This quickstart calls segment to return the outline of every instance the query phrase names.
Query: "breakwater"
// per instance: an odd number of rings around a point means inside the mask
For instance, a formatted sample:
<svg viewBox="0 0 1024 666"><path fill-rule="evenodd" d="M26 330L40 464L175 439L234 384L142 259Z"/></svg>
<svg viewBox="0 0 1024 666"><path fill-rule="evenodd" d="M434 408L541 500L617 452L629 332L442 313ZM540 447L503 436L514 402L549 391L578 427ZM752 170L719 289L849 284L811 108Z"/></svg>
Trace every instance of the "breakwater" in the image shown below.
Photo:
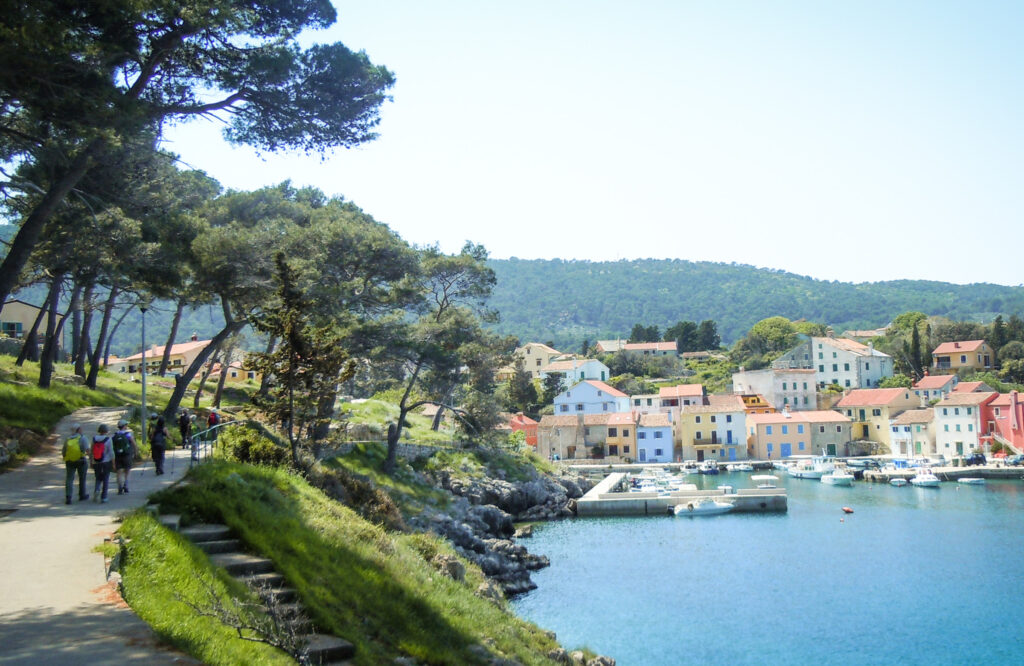
<svg viewBox="0 0 1024 666"><path fill-rule="evenodd" d="M610 474L576 502L576 512L579 517L665 515L673 510L676 505L706 497L719 498L732 503L734 507L731 513L753 513L784 512L788 510L788 501L785 488L748 488L736 490L729 488L708 490L682 489L667 493L643 492L624 492L623 488L627 476L624 472Z"/></svg>
<svg viewBox="0 0 1024 666"><path fill-rule="evenodd" d="M934 467L928 468L942 481L949 481L954 482L962 478L971 477L982 478L988 480L1019 480L1024 478L1024 468L1000 466L985 465L983 466L961 467ZM886 483L898 477L908 481L918 473L916 468L896 469L867 470L863 474L864 480L868 482Z"/></svg>

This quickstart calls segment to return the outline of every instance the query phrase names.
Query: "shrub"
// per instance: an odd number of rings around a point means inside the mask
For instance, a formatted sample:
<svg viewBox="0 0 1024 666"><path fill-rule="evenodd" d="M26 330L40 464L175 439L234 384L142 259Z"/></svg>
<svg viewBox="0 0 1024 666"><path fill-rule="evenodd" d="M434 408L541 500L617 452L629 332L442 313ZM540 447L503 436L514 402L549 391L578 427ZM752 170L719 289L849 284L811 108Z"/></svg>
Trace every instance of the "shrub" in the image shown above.
<svg viewBox="0 0 1024 666"><path fill-rule="evenodd" d="M229 460L246 463L276 467L286 466L289 462L290 457L288 450L269 439L256 428L249 425L245 425L222 429L219 443L223 448L224 456Z"/></svg>
<svg viewBox="0 0 1024 666"><path fill-rule="evenodd" d="M307 480L330 497L347 505L368 521L392 530L405 530L406 527L399 508L388 494L376 486L369 480L353 473L343 467L327 468L321 465L316 467L308 473Z"/></svg>

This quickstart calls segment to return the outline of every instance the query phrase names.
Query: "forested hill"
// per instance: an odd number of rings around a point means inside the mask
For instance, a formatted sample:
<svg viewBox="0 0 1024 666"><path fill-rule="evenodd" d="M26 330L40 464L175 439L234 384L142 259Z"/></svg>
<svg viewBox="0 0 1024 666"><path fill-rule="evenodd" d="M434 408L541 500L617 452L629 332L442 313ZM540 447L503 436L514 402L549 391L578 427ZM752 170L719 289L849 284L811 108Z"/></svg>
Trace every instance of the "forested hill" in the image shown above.
<svg viewBox="0 0 1024 666"><path fill-rule="evenodd" d="M724 344L731 344L760 319L775 315L829 324L837 330L875 328L889 323L898 313L914 310L955 319L987 321L999 313L1007 315L1024 313L1024 288L985 284L959 285L933 281L904 280L857 284L818 280L786 272L736 264L651 259L610 262L547 260L490 260L499 280L490 304L502 314L499 330L524 340L548 341L572 351L583 341L628 336L633 324L656 325L662 330L681 320L699 321L714 319Z"/></svg>

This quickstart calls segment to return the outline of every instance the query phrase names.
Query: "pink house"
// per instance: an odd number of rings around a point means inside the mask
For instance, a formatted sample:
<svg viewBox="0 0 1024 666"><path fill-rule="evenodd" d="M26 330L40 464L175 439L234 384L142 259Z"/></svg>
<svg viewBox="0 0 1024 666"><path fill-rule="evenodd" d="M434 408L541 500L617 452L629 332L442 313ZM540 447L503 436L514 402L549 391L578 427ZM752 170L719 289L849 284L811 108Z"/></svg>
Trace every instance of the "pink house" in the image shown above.
<svg viewBox="0 0 1024 666"><path fill-rule="evenodd" d="M988 404L983 406L982 413L984 431L990 436L985 438L991 444L993 440L1008 445L1018 453L1024 451L1024 406L1015 390L1007 394L1000 394Z"/></svg>

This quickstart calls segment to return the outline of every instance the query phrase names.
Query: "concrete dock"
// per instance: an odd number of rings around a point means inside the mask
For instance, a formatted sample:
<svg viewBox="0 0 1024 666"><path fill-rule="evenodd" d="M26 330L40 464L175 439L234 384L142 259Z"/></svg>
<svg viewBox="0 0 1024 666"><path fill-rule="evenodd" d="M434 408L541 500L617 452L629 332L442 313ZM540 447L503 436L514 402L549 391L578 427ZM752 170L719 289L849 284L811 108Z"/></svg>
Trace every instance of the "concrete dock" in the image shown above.
<svg viewBox="0 0 1024 666"><path fill-rule="evenodd" d="M959 478L970 477L983 478L987 480L1004 479L1024 479L1024 468L989 465L980 465L967 467L931 467L930 470L942 481L956 482ZM864 480L868 482L887 483L896 477L908 480L917 475L917 469L913 468L904 469L894 469L868 470L864 471Z"/></svg>
<svg viewBox="0 0 1024 666"><path fill-rule="evenodd" d="M700 498L709 497L735 504L732 512L785 512L789 509L785 488L760 489L738 489L730 493L724 490L679 490L668 494L627 492L624 488L627 475L619 471L609 475L577 501L577 515L582 517L647 515L663 516L671 512L676 505Z"/></svg>

